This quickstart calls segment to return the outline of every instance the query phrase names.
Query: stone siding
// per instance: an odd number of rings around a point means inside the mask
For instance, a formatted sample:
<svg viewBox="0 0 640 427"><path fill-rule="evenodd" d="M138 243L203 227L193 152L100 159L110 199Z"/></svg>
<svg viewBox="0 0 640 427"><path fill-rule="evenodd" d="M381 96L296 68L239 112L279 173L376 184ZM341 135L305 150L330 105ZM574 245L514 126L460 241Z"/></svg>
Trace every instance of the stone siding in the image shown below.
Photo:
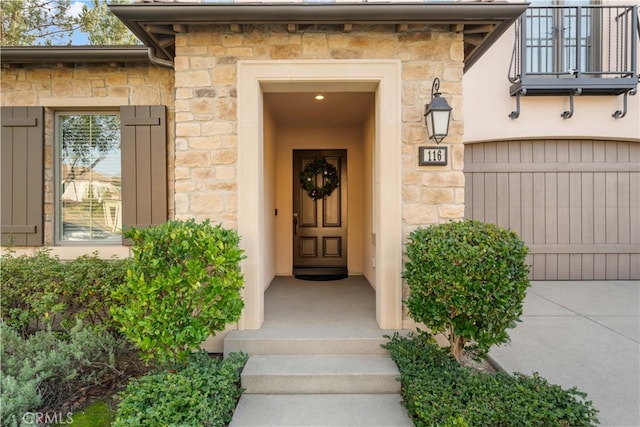
<svg viewBox="0 0 640 427"><path fill-rule="evenodd" d="M7 65L2 66L1 79L1 98L0 102L2 106L45 106L45 164L44 185L45 227L44 232L46 245L52 245L54 241L54 206L55 194L54 171L54 115L56 111L87 111L106 110L117 111L121 105L165 105L167 109L168 191L173 194L174 170L174 78L172 70L149 65L122 64L104 65L26 65L22 67ZM174 205L171 196L169 202L169 217L173 216Z"/></svg>
<svg viewBox="0 0 640 427"><path fill-rule="evenodd" d="M314 25L297 25L295 30L284 25L243 26L243 32L233 32L230 27L191 26L188 33L178 34L176 40L175 76L176 90L176 143L175 198L177 218L209 218L230 227L237 227L237 60L397 59L402 62L402 81L403 231L405 235L417 227L462 218L464 214L463 136L462 97L463 51L462 34L450 33L447 26L374 26L354 25L349 32L341 25ZM423 115L425 104L430 102L432 82L435 77L440 77L442 93L453 108L450 133L444 144L449 146L450 164L439 167L418 167L418 145L434 145L427 138Z"/></svg>
<svg viewBox="0 0 640 427"><path fill-rule="evenodd" d="M121 105L160 104L167 105L169 218L209 220L229 228L238 228L238 77L237 72L239 60L381 60L398 60L401 64L401 78L402 232L405 239L417 227L463 218L464 206L462 77L464 56L462 33L451 33L448 26L386 25L270 25L210 26L200 25L176 35L175 70L148 65L98 65L2 66L2 106L45 106L45 241L52 245L54 229L54 143L53 114L62 109L116 108ZM432 84L435 77L440 78L442 94L453 108L449 135L443 144L449 147L449 165L424 168L418 165L418 146L434 145L427 137L423 116L425 105L430 102Z"/></svg>

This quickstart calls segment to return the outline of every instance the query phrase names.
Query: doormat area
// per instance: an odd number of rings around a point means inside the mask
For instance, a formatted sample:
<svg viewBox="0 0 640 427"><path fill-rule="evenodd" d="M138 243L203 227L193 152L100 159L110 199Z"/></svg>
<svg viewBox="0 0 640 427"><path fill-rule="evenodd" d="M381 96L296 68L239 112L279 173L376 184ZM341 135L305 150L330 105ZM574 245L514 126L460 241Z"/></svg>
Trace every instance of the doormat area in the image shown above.
<svg viewBox="0 0 640 427"><path fill-rule="evenodd" d="M293 275L297 279L311 281L330 281L341 280L346 278L349 276L346 274L336 274L334 275Z"/></svg>

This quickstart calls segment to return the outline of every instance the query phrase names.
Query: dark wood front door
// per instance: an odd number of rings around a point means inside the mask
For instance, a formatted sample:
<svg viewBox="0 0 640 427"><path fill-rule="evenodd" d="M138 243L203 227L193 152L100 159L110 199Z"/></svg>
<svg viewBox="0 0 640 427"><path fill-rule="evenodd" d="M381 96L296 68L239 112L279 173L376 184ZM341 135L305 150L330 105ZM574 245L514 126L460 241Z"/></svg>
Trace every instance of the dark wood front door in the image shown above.
<svg viewBox="0 0 640 427"><path fill-rule="evenodd" d="M346 162L346 150L293 150L293 177L294 193L293 208L293 245L294 250L293 271L295 276L341 276L347 274L347 242L346 203L347 185ZM339 185L327 196L314 200L307 190L300 185L300 174L306 170L309 177L309 169L304 169L315 161L323 159L335 168L339 179ZM314 186L321 189L325 188L326 179L321 172L312 177Z"/></svg>

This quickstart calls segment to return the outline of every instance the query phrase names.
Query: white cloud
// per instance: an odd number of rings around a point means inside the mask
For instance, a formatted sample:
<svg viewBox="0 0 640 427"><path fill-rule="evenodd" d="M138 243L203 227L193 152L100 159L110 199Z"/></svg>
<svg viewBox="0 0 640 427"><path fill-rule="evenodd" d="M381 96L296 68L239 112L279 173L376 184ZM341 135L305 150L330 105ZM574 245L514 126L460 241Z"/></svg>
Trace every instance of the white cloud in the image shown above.
<svg viewBox="0 0 640 427"><path fill-rule="evenodd" d="M82 13L83 7L84 2L78 1L76 1L71 4L67 12L67 16L72 17L77 17Z"/></svg>

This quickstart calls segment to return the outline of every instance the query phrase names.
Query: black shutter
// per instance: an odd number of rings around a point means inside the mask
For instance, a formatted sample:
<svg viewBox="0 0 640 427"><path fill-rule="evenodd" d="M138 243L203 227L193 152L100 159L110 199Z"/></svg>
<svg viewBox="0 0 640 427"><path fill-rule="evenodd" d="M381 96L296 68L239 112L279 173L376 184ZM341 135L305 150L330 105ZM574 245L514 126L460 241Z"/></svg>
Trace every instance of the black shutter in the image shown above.
<svg viewBox="0 0 640 427"><path fill-rule="evenodd" d="M167 188L167 148L166 125L166 110L164 106L122 106L120 111L121 115L122 136L121 141L122 171L122 213L123 229L132 226L138 227L161 224L167 221L168 213Z"/></svg>
<svg viewBox="0 0 640 427"><path fill-rule="evenodd" d="M43 222L44 215L43 204L44 150L44 107L1 107L1 132L0 155L1 167L0 224L2 245L25 246L43 246Z"/></svg>

